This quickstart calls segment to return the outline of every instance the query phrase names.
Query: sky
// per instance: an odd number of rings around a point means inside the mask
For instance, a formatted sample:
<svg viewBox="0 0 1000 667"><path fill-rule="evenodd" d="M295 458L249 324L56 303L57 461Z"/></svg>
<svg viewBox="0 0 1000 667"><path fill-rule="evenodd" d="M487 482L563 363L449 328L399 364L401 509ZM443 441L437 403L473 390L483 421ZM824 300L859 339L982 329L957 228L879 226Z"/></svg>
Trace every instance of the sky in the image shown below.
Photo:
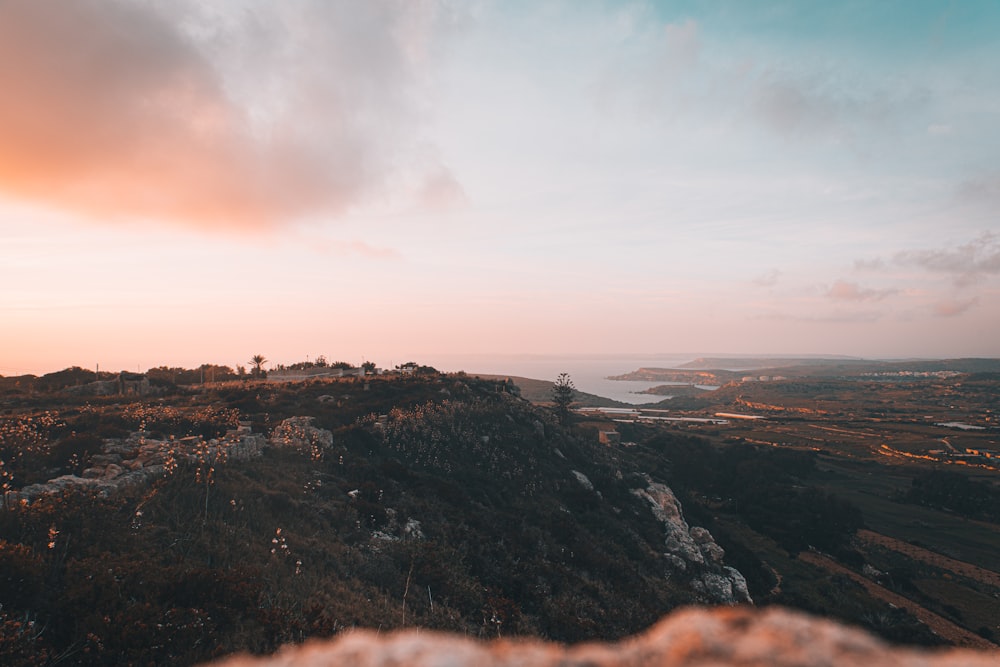
<svg viewBox="0 0 1000 667"><path fill-rule="evenodd" d="M74 365L110 370L217 363L236 366L261 353L273 364L325 357L383 365L461 355L668 353L837 354L882 358L1000 356L1000 28L1000 4L994 0L725 1L257 0L2 0L0 18L0 374L44 373Z"/></svg>

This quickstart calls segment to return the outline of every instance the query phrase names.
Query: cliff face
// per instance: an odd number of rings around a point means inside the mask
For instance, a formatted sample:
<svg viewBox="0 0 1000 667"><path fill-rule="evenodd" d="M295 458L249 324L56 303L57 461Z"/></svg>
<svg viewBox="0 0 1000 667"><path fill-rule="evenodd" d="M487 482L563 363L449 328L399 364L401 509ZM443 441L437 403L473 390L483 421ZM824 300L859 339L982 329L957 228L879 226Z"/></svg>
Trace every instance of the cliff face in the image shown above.
<svg viewBox="0 0 1000 667"><path fill-rule="evenodd" d="M648 486L644 489L633 489L632 494L648 502L654 515L664 526L666 551L665 556L676 570L693 573L691 584L696 593L706 602L722 604L752 603L745 578L739 571L724 564L725 551L717 544L709 531L701 527L689 527L683 516L682 507L670 488L663 484L654 482L647 478Z"/></svg>
<svg viewBox="0 0 1000 667"><path fill-rule="evenodd" d="M747 608L690 609L671 614L645 633L618 643L568 646L538 641L504 641L480 642L461 636L411 630L381 636L371 631L350 632L327 642L312 642L296 647L287 647L270 658L236 657L213 663L216 667L297 667L345 665L360 667L557 667L691 667L752 666L805 667L809 666L868 667L875 665L894 667L994 667L1000 658L997 653L954 650L931 652L891 647L861 631L778 608L759 610Z"/></svg>

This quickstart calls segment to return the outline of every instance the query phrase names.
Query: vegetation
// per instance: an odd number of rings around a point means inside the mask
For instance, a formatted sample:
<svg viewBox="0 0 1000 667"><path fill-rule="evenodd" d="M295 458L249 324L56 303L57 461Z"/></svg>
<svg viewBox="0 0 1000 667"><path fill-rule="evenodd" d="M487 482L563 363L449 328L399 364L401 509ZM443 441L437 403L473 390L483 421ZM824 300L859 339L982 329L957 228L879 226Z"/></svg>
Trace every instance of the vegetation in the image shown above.
<svg viewBox="0 0 1000 667"><path fill-rule="evenodd" d="M795 555L817 549L858 570L867 562L885 563L883 580L920 597L933 609L992 634L986 615L929 600L943 580L884 554L861 549L853 535L865 518L832 484L826 453L755 444L742 438L694 438L679 426L616 424L627 447L600 446L595 425L558 404L544 409L520 399L513 385L404 363L407 374L272 384L253 380L191 385L160 377L156 396L86 396L68 391L96 374L71 368L46 392L9 386L0 418L0 482L7 491L108 465L107 441L127 449L152 440L178 444L174 462L149 482L112 492L76 491L45 495L28 504L8 503L0 518L0 663L12 665L154 663L190 664L236 651L271 652L283 643L331 635L351 627L393 628L419 626L490 637L529 634L565 641L616 638L642 630L673 607L703 601L689 581L698 573L679 571L664 558L664 527L634 491L652 479L672 486L691 525L706 526L726 552L725 562L743 572L756 604L783 604L857 623L896 641L935 643L933 635L902 611L889 611L855 583L807 564ZM990 489L969 479L927 474L899 499L988 519ZM210 442L243 425L268 436L288 430L282 420L307 415L329 438L290 438L265 449L261 457L238 461Z"/></svg>
<svg viewBox="0 0 1000 667"><path fill-rule="evenodd" d="M810 547L842 555L853 535L863 524L862 512L851 504L808 484L808 479L816 476L816 453L748 445L717 448L700 439L679 440L661 435L652 438L648 445L663 451L670 467L668 476L674 488L697 502L694 496L719 498L754 529L770 537L792 554Z"/></svg>
<svg viewBox="0 0 1000 667"><path fill-rule="evenodd" d="M552 389L552 399L555 411L561 422L565 423L569 416L569 409L575 394L575 387L571 379L567 373L561 373L558 377Z"/></svg>
<svg viewBox="0 0 1000 667"><path fill-rule="evenodd" d="M255 354L250 358L250 363L253 367L253 377L258 378L263 377L264 373L263 367L268 361L263 355Z"/></svg>
<svg viewBox="0 0 1000 667"><path fill-rule="evenodd" d="M974 481L959 473L941 470L932 470L923 473L914 478L910 490L903 496L904 500L926 506L949 511L971 518L1000 523L1000 488L982 481Z"/></svg>
<svg viewBox="0 0 1000 667"><path fill-rule="evenodd" d="M332 448L270 447L260 459L211 463L184 459L150 486L129 487L108 496L80 491L47 496L0 512L0 624L0 662L7 664L166 662L188 664L239 650L269 653L285 642L330 635L353 626L392 628L415 625L487 636L534 634L565 641L620 637L643 629L672 607L697 600L682 578L664 578L662 529L650 511L618 477L620 462L609 452L561 427L549 414L496 389L495 383L456 378L414 376L390 381L328 381L287 385L233 385L206 390L194 407L183 393L175 400L94 405L4 420L5 446L28 452L18 459L13 487L20 488L28 468L40 470L30 481L94 465L101 437L78 441L84 430L115 438L140 429L150 438L217 437L245 418L267 431L288 417L311 412L317 425L334 433ZM595 490L584 488L569 469L587 474Z"/></svg>

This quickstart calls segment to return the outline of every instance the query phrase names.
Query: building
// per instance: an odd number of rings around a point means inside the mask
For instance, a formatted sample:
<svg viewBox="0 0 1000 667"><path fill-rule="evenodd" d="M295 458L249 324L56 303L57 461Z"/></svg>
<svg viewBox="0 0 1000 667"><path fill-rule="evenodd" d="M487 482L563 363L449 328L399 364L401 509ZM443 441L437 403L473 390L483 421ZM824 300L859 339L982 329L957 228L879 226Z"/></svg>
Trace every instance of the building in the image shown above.
<svg viewBox="0 0 1000 667"><path fill-rule="evenodd" d="M617 445L621 443L621 439L620 435L617 431L611 430L613 431L599 431L599 443L610 446L613 445Z"/></svg>

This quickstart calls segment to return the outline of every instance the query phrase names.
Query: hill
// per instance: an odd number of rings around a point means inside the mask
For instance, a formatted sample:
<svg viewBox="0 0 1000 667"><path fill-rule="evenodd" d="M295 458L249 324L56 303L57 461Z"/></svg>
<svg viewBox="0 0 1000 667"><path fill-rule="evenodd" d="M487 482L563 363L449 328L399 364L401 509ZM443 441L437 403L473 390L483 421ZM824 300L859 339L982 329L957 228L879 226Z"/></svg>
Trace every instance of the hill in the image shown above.
<svg viewBox="0 0 1000 667"><path fill-rule="evenodd" d="M670 609L689 604L784 604L864 625L895 641L940 642L903 610L889 611L863 587L797 557L815 548L861 567L852 537L865 520L858 508L829 492L817 452L750 444L749 438L693 438L685 425L622 423L591 413L559 422L551 411L525 400L507 379L431 374L424 376L275 383L244 381L192 387L167 386L154 396L81 396L70 387L57 392L8 394L0 424L0 473L8 491L0 518L0 661L6 664L194 663L238 651L269 653L281 645L363 626L383 630L415 626L485 637L529 635L564 641L620 638L643 630ZM619 430L621 445L599 445L598 431Z"/></svg>
<svg viewBox="0 0 1000 667"><path fill-rule="evenodd" d="M5 664L44 664L63 658L78 664L149 662L191 663L237 651L270 652L282 644L358 626L387 629L415 625L483 636L530 634L564 641L620 637L637 632L677 605L748 600L745 582L707 532L689 528L662 476L650 476L586 434L576 433L495 382L460 376L426 378L269 384L239 383L126 403L117 397L68 406L66 395L50 397L60 405L2 419L4 470L11 488L0 516L0 656Z"/></svg>
<svg viewBox="0 0 1000 667"><path fill-rule="evenodd" d="M551 404L554 382L516 376L490 375L475 374L480 378L495 381L501 381L510 380L518 389L519 395L532 403L546 405ZM573 407L628 407L628 404L605 397L576 390L574 396Z"/></svg>

